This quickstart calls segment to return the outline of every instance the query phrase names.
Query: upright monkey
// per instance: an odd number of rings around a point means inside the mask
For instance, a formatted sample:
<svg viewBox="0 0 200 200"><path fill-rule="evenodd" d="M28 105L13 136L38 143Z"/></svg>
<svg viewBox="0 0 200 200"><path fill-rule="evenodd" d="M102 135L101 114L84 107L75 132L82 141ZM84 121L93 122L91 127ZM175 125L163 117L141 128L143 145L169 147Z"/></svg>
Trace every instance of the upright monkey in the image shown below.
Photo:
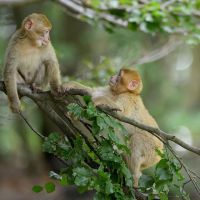
<svg viewBox="0 0 200 200"><path fill-rule="evenodd" d="M51 23L45 15L41 14L33 13L25 18L22 23L21 28L16 31L11 38L8 45L6 53L4 71L4 80L6 88L8 98L11 110L15 113L20 113L20 102L19 97L17 91L17 83L25 84L30 86L34 91L43 88L50 83L51 91L56 94L62 91L61 80L59 66L57 58L53 47L50 40L49 34L52 27Z"/></svg>
<svg viewBox="0 0 200 200"><path fill-rule="evenodd" d="M75 82L65 83L64 87L66 91L73 88L86 90L92 97L93 102L97 105L101 105L103 104L121 110L119 113L127 117L132 118L146 125L154 127L158 127L156 122L145 107L142 100L140 96L143 86L141 78L139 74L136 70L125 69L121 69L117 75L111 77L109 82L109 86L97 88L91 88L87 87ZM124 155L125 160L134 177L134 187L138 187L138 182L141 175L142 170L151 166L158 162L160 158L155 150L158 149L162 151L163 147L163 143L157 138L149 133L145 131L128 124L124 123L124 125L130 135L130 143L131 155Z"/></svg>

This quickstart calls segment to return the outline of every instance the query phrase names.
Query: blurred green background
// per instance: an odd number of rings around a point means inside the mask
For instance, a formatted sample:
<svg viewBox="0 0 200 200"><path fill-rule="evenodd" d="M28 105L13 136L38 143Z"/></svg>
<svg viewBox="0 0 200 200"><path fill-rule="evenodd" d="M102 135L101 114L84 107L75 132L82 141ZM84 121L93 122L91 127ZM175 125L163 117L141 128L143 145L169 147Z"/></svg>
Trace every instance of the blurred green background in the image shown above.
<svg viewBox="0 0 200 200"><path fill-rule="evenodd" d="M42 1L34 4L15 6L16 7L4 6L0 7L0 79L2 79L2 74L5 50L10 36L20 24L24 17L33 12L40 12L46 14L53 24L53 28L51 34L51 39L56 51L60 65L64 82L71 80L75 80L93 86L106 84L110 75L132 62L162 45L168 40L168 35L160 35L152 36L139 32L133 32L125 29L115 28L113 32L107 31L99 23L93 26L70 17L62 7L51 2L42 3ZM199 79L200 69L199 65L200 61L200 46L193 47L183 44L174 51L162 59L158 61L138 66L134 66L140 71L144 84L144 89L142 95L145 104L149 111L156 119L161 129L180 138L191 145L200 146L200 81ZM79 195L74 188L64 188L58 187L54 194L34 194L31 190L32 186L38 183L42 184L49 180L48 175L49 170L58 168L60 164L55 160L49 156L42 153L40 140L26 125L18 116L13 114L9 111L6 96L0 91L0 195L0 199L4 200L61 199L91 199L92 193L87 193L83 195ZM40 132L47 134L58 129L38 110L36 105L28 99L23 99L24 114ZM184 160L187 165L199 174L200 172L200 158L194 154L190 153L179 147L174 146L178 153ZM193 200L197 199L194 189L189 184L185 187L190 193Z"/></svg>

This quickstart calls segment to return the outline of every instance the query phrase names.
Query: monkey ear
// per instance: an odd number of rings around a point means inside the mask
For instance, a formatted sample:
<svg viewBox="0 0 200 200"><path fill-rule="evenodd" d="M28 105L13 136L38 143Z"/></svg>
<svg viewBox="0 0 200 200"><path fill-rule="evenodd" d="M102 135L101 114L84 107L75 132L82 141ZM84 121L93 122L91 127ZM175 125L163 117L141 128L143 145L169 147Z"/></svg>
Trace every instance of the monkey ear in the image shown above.
<svg viewBox="0 0 200 200"><path fill-rule="evenodd" d="M33 24L32 20L28 19L24 24L24 28L27 30L31 30L33 26Z"/></svg>
<svg viewBox="0 0 200 200"><path fill-rule="evenodd" d="M131 91L134 91L139 85L139 81L135 80L131 80L133 81L130 81L128 85L128 89Z"/></svg>

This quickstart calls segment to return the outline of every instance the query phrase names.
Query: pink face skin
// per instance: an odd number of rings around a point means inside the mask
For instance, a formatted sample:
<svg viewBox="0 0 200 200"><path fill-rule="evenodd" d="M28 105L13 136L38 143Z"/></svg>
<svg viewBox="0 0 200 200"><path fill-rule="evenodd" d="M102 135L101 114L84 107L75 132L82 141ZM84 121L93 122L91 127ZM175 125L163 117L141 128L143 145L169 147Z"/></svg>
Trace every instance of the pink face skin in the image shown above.
<svg viewBox="0 0 200 200"><path fill-rule="evenodd" d="M118 74L113 76L112 75L109 81L109 85L112 87L116 85L117 82L118 84L119 80L120 82L122 70L120 70Z"/></svg>
<svg viewBox="0 0 200 200"><path fill-rule="evenodd" d="M113 77L112 75L109 81L109 85L111 86L114 86L115 85L117 81L117 77L119 76L115 75Z"/></svg>

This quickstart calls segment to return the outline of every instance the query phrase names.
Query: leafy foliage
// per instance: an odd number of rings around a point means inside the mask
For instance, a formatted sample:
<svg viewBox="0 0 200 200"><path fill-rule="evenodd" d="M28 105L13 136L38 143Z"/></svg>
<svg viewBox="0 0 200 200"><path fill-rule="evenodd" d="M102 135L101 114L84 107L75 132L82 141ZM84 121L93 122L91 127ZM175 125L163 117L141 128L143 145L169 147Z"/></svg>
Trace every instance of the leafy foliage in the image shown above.
<svg viewBox="0 0 200 200"><path fill-rule="evenodd" d="M70 104L68 107L68 111L77 119L86 120L91 123L91 132L95 140L93 144L93 149L87 145L85 141L81 135L77 135L72 144L64 137L56 133L50 134L43 144L43 151L53 154L62 159L68 162L68 167L62 170L60 175L51 172L51 177L59 179L61 185L65 186L75 184L78 188L78 192L84 192L88 190L95 190L96 192L94 199L134 199L133 188L133 183L132 176L122 157L122 153L129 153L126 143L126 139L122 141L115 135L115 131L124 133L124 138L129 138L128 137L123 126L115 120L100 111L96 110L89 97L85 96L84 100L87 106L86 109L76 104ZM93 163L94 167L90 164Z"/></svg>
<svg viewBox="0 0 200 200"><path fill-rule="evenodd" d="M90 146L81 134L77 134L76 138L70 143L68 139L56 133L50 134L45 140L43 146L43 150L56 156L67 162L67 167L61 170L59 174L50 171L50 177L57 179L62 186L75 185L77 186L79 192L84 192L90 190L94 190L95 192L94 200L108 199L125 200L135 199L133 188L133 178L123 159L122 155L131 153L127 147L128 136L125 129L119 122L107 115L97 110L91 101L90 97L86 96L84 98L85 106L78 105L73 103L68 106L68 111L76 120L86 121L91 124L90 131L94 141L90 141ZM173 185L181 191L181 196L187 199L181 184L184 179L180 173L181 167L171 156L168 152L163 153L158 151L158 153L162 158L155 168L154 176L142 176L140 183L140 190L148 194L150 200L158 196L163 200L168 199L168 194L171 186ZM50 192L54 191L55 187L51 182L44 185L46 192ZM33 189L33 191L38 192L42 191L43 187Z"/></svg>
<svg viewBox="0 0 200 200"><path fill-rule="evenodd" d="M176 190L176 194L180 194L176 196L176 197L184 199L189 199L189 197L184 190L183 185L183 181L186 179L182 176L181 171L181 166L179 162L178 162L166 149L164 153L157 151L161 158L155 169L154 176L151 176L143 175L141 179L140 180L140 187L143 192L148 193L149 199L154 199L156 195L157 196L161 199L166 200L164 199L168 199L168 195L170 191L170 189L172 189Z"/></svg>
<svg viewBox="0 0 200 200"><path fill-rule="evenodd" d="M159 32L164 33L179 33L185 35L188 39L188 43L193 43L198 42L200 38L199 19L200 13L198 12L200 5L198 0L192 0L194 1L186 0L164 1L165 0L156 1L158 0L148 1L122 0L92 0L90 1L86 1L87 6L93 9L97 12L95 19L101 20L103 14L108 14L112 16L117 21L123 20L122 26L125 26L134 31L139 30L146 33L154 34ZM106 30L112 31L114 22L113 24L105 24Z"/></svg>
<svg viewBox="0 0 200 200"><path fill-rule="evenodd" d="M55 184L51 182L49 182L45 184L44 187L40 185L35 185L32 187L32 191L36 193L40 193L39 192L43 191L44 188L46 192L49 193L50 193L55 191Z"/></svg>

